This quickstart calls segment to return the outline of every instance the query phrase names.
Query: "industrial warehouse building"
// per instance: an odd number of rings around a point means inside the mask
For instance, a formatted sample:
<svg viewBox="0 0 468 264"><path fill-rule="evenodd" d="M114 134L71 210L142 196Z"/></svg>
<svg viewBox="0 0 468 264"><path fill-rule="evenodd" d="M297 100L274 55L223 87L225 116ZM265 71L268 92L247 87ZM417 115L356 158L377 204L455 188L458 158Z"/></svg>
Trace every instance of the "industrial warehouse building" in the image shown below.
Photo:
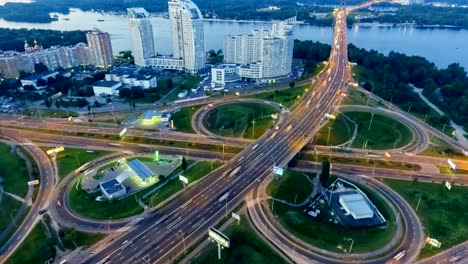
<svg viewBox="0 0 468 264"><path fill-rule="evenodd" d="M355 219L359 219L372 218L374 214L368 203L362 195L358 193L354 194L343 195L339 197L339 202L342 207L346 212L346 214L350 215Z"/></svg>

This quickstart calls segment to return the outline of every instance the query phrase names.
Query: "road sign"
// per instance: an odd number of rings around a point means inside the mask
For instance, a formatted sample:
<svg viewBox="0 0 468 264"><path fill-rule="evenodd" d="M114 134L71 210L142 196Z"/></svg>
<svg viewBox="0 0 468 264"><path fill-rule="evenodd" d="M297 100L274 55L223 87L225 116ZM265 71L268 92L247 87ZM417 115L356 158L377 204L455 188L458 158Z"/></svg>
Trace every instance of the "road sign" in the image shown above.
<svg viewBox="0 0 468 264"><path fill-rule="evenodd" d="M28 186L32 186L37 185L39 184L39 180L31 180L33 181L29 181L27 182Z"/></svg>
<svg viewBox="0 0 468 264"><path fill-rule="evenodd" d="M179 180L183 182L184 184L188 184L188 178L182 175L179 175Z"/></svg>
<svg viewBox="0 0 468 264"><path fill-rule="evenodd" d="M273 172L278 175L281 176L283 175L284 171L285 170L279 167L275 166L273 168Z"/></svg>
<svg viewBox="0 0 468 264"><path fill-rule="evenodd" d="M231 217L232 215L232 218L236 219L239 223L240 221L240 215L236 214L237 213L232 212Z"/></svg>
<svg viewBox="0 0 468 264"><path fill-rule="evenodd" d="M126 134L127 130L127 128L124 128L119 134L120 137L122 137Z"/></svg>
<svg viewBox="0 0 468 264"><path fill-rule="evenodd" d="M154 161L160 161L160 157L159 152L160 151L156 150L154 156Z"/></svg>
<svg viewBox="0 0 468 264"><path fill-rule="evenodd" d="M216 229L211 227L208 232L209 237L222 246L226 248L229 248L230 246L230 239L222 233Z"/></svg>
<svg viewBox="0 0 468 264"><path fill-rule="evenodd" d="M440 248L441 244L442 243L437 240L429 237L427 237L426 240L427 243L435 247Z"/></svg>
<svg viewBox="0 0 468 264"><path fill-rule="evenodd" d="M64 147L55 147L57 148L47 150L46 153L49 155L53 155L59 152L60 152L64 151Z"/></svg>
<svg viewBox="0 0 468 264"><path fill-rule="evenodd" d="M451 169L456 170L456 164L450 159L448 159L448 163Z"/></svg>
<svg viewBox="0 0 468 264"><path fill-rule="evenodd" d="M449 182L445 182L445 186L446 186L448 190L451 190L452 186L451 185Z"/></svg>

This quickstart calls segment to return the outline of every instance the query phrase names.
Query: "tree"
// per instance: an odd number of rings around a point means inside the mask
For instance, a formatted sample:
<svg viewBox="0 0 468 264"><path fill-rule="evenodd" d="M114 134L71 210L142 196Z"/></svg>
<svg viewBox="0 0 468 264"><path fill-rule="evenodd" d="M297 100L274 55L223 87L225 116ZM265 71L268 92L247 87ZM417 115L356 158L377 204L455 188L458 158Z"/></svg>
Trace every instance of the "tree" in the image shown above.
<svg viewBox="0 0 468 264"><path fill-rule="evenodd" d="M34 71L36 74L48 71L47 65L46 67L43 63L37 63L39 64L35 64L34 67Z"/></svg>
<svg viewBox="0 0 468 264"><path fill-rule="evenodd" d="M44 99L44 102L47 108L50 108L52 105L52 101L51 103L50 97L49 99L48 97Z"/></svg>
<svg viewBox="0 0 468 264"><path fill-rule="evenodd" d="M320 182L323 187L325 187L326 184L330 175L330 163L326 158L322 163L322 169L319 178Z"/></svg>
<svg viewBox="0 0 468 264"><path fill-rule="evenodd" d="M293 81L289 83L290 88L296 87L295 86L295 82Z"/></svg>
<svg viewBox="0 0 468 264"><path fill-rule="evenodd" d="M184 156L182 159L181 168L184 170L182 171L186 171L188 166L187 162Z"/></svg>
<svg viewBox="0 0 468 264"><path fill-rule="evenodd" d="M60 104L59 100L56 100L55 103L56 108L59 109L60 108Z"/></svg>
<svg viewBox="0 0 468 264"><path fill-rule="evenodd" d="M23 85L23 89L26 91L33 91L37 89L32 85L25 85L24 87Z"/></svg>
<svg viewBox="0 0 468 264"><path fill-rule="evenodd" d="M36 84L38 87L42 87L47 85L47 82L43 79L41 78L37 80Z"/></svg>
<svg viewBox="0 0 468 264"><path fill-rule="evenodd" d="M173 86L173 82L171 78L170 77L167 81L167 86L169 90L172 90Z"/></svg>

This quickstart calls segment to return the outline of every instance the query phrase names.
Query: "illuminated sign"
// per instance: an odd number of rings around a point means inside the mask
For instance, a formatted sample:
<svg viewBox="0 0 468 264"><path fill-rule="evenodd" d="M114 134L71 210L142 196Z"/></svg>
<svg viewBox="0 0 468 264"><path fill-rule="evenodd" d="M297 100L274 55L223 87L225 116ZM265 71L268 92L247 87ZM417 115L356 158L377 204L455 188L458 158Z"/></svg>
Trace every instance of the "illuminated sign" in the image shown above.
<svg viewBox="0 0 468 264"><path fill-rule="evenodd" d="M159 151L156 150L154 156L154 161L160 161L160 158Z"/></svg>
<svg viewBox="0 0 468 264"><path fill-rule="evenodd" d="M47 150L46 153L49 155L53 155L59 152L60 152L64 151L64 147L58 147L56 148Z"/></svg>
<svg viewBox="0 0 468 264"><path fill-rule="evenodd" d="M273 172L278 175L281 176L283 175L284 171L285 170L279 167L275 166L273 168Z"/></svg>
<svg viewBox="0 0 468 264"><path fill-rule="evenodd" d="M440 248L441 244L442 243L437 240L429 237L427 237L426 240L427 243L435 247Z"/></svg>
<svg viewBox="0 0 468 264"><path fill-rule="evenodd" d="M456 170L456 164L450 159L448 159L448 163L451 169Z"/></svg>
<svg viewBox="0 0 468 264"><path fill-rule="evenodd" d="M445 186L446 186L448 190L451 190L452 186L451 185L449 182L445 182Z"/></svg>
<svg viewBox="0 0 468 264"><path fill-rule="evenodd" d="M188 184L188 178L182 175L179 175L179 180L183 182L184 184Z"/></svg>
<svg viewBox="0 0 468 264"><path fill-rule="evenodd" d="M334 115L329 114L325 114L325 117L329 119L334 120L336 119L336 116Z"/></svg>
<svg viewBox="0 0 468 264"><path fill-rule="evenodd" d="M29 181L27 182L28 186L32 186L37 185L39 184L39 180L31 180L33 181Z"/></svg>
<svg viewBox="0 0 468 264"><path fill-rule="evenodd" d="M231 217L232 215L232 218L236 219L239 223L240 221L240 215L236 214L237 213L232 212Z"/></svg>
<svg viewBox="0 0 468 264"><path fill-rule="evenodd" d="M209 237L222 246L226 248L229 248L230 246L230 239L219 231L214 228L211 227L208 232Z"/></svg>
<svg viewBox="0 0 468 264"><path fill-rule="evenodd" d="M120 137L122 137L126 134L127 130L127 128L124 128L119 134Z"/></svg>

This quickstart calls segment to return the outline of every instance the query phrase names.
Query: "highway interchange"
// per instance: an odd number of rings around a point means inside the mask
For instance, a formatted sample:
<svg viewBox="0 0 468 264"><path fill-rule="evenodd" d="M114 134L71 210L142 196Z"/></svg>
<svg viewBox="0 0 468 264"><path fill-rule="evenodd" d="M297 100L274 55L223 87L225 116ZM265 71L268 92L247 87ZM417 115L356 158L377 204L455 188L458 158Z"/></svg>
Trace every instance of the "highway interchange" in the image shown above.
<svg viewBox="0 0 468 264"><path fill-rule="evenodd" d="M42 126L48 130L101 133L116 135L121 128L92 128L55 122L3 120L0 132L3 137L19 143L36 159L40 169L41 188L36 203L17 231L2 249L0 262L4 261L27 235L38 219L38 210L50 206L52 216L61 223L88 231L108 229L117 230L128 224L128 220L114 221L106 227L100 222L79 218L65 208L55 207L55 200L66 200L66 189L73 179L69 178L56 187L55 170L52 162L40 148L31 142L46 142L95 149L123 149L132 153L149 152L158 149L171 154L184 154L204 158L223 158L228 161L226 165L218 169L162 208L147 216L129 232L123 234L87 259L82 263L169 263L184 251L184 247L193 244L206 234L208 228L216 224L249 195L249 201L253 204L248 208L258 229L273 243L286 252L295 251L289 255L298 263L340 263L358 260L362 263L381 263L403 249L409 251L401 262L410 264L419 253L423 236L422 229L415 213L403 199L389 188L369 177L360 178L386 196L402 214L401 222L407 232L402 241L383 256L374 258L369 255L341 255L337 256L321 250L313 250L307 245L287 234L269 217L261 198L264 188L270 179L272 166L285 167L291 158L308 144L323 123L323 115L337 111L336 104L341 100L338 90L345 91L347 83L351 81L349 64L347 60L346 27L346 10L341 10L336 13L333 48L326 69L316 79L309 92L304 94L291 112L285 116L277 129L271 129L255 142L242 139L228 139L212 136L150 132L131 130L132 136L170 140L241 146L246 148L236 155L228 153L221 157L219 153L209 151L158 146L148 144L122 143L111 145L113 141L33 132L18 128L18 123L25 128L38 128ZM429 141L427 131L445 140L446 136L423 123L413 127L414 120L408 123L419 141L406 150L415 154L427 147ZM374 168L373 172L382 175L389 174L396 178L416 177L441 180L440 175L431 175ZM371 169L336 164L336 172L347 175L369 174ZM432 162L442 159L394 153L393 159L416 163L421 160ZM224 203L217 203L218 196L230 192ZM463 151L465 147L453 140L447 141ZM455 176L454 180L460 183L466 182L466 178ZM328 153L330 149L324 148L322 153ZM403 119L408 115L399 112ZM354 154L334 153L345 156ZM302 163L303 169L310 167Z"/></svg>

